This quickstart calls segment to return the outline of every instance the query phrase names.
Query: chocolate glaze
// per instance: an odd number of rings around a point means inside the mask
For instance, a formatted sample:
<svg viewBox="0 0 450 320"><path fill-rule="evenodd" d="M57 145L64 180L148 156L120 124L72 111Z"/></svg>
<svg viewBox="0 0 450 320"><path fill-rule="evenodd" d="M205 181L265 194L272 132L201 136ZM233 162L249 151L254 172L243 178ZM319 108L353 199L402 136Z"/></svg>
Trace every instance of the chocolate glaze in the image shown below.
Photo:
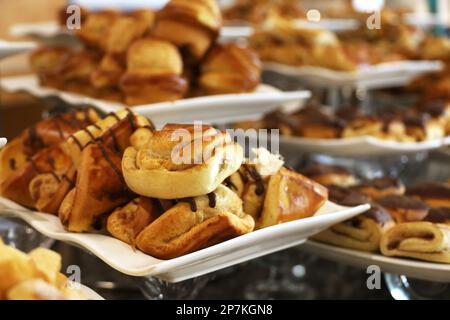
<svg viewBox="0 0 450 320"><path fill-rule="evenodd" d="M435 182L427 182L421 183L407 188L406 193L408 195L423 197L448 199L450 202L450 185L445 183Z"/></svg>
<svg viewBox="0 0 450 320"><path fill-rule="evenodd" d="M209 202L209 207L214 208L216 207L216 194L213 192L207 194Z"/></svg>
<svg viewBox="0 0 450 320"><path fill-rule="evenodd" d="M376 201L381 205L386 208L397 209L401 209L422 210L428 210L429 206L424 202L414 198L406 196L390 195Z"/></svg>
<svg viewBox="0 0 450 320"><path fill-rule="evenodd" d="M319 175L330 174L334 174L351 175L351 174L346 168L338 166L333 165L315 164L314 164L301 171L301 173L308 177L321 176Z"/></svg>
<svg viewBox="0 0 450 320"><path fill-rule="evenodd" d="M450 208L434 208L429 211L427 216L424 219L424 221L427 221L435 223L446 223L449 219L450 221Z"/></svg>
<svg viewBox="0 0 450 320"><path fill-rule="evenodd" d="M369 218L382 225L393 220L390 214L381 206L375 203L371 203L371 209L370 209L363 214L365 217Z"/></svg>
<svg viewBox="0 0 450 320"><path fill-rule="evenodd" d="M371 202L370 201L369 197L357 191L341 187L335 186L331 186L328 188L329 192L329 197L330 201L334 202L340 205L347 206L355 206L367 203Z"/></svg>
<svg viewBox="0 0 450 320"><path fill-rule="evenodd" d="M369 187L377 189L385 189L393 187L395 188L400 187L404 186L403 185L401 181L397 179L389 177L381 177L383 178L378 178L362 182L362 183L355 187L357 189L360 187L364 188Z"/></svg>
<svg viewBox="0 0 450 320"><path fill-rule="evenodd" d="M16 170L16 160L14 158L10 158L12 159L9 159L8 164L9 164L9 168L12 170Z"/></svg>
<svg viewBox="0 0 450 320"><path fill-rule="evenodd" d="M137 128L137 126L135 122L134 115L130 109L127 109L128 112L127 117L128 120L130 124L132 131L135 131Z"/></svg>

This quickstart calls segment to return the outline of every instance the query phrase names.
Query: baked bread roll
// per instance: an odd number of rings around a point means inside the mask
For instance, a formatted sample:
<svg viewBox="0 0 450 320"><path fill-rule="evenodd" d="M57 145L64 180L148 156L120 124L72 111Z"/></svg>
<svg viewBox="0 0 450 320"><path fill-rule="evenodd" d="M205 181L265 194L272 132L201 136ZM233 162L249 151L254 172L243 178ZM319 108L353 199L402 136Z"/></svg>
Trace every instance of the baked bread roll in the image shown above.
<svg viewBox="0 0 450 320"><path fill-rule="evenodd" d="M366 195L370 198L374 200L385 197L391 195L403 195L405 192L405 187L403 183L399 179L388 177L382 177L380 178L376 178L371 180L365 181L357 185L352 187L352 189L357 191Z"/></svg>
<svg viewBox="0 0 450 320"><path fill-rule="evenodd" d="M342 247L371 252L379 252L381 238L384 233L395 225L394 221L387 211L383 207L371 202L371 208L366 212L356 217L333 226L312 237L312 239L322 242ZM344 206L351 206L360 205L365 203L369 203L370 199L366 196L360 193L350 190L338 187L332 187L330 190L330 200Z"/></svg>
<svg viewBox="0 0 450 320"><path fill-rule="evenodd" d="M409 222L399 224L394 227L385 233L381 240L381 252L387 256L394 256L405 257L428 261L443 263L450 263L450 226L443 224L437 224L429 222Z"/></svg>
<svg viewBox="0 0 450 320"><path fill-rule="evenodd" d="M391 195L376 200L380 205L387 209L396 222L399 223L415 221L422 221L429 214L430 208L427 204L420 200L411 197L399 195Z"/></svg>
<svg viewBox="0 0 450 320"><path fill-rule="evenodd" d="M138 236L136 240L137 247L144 252L159 259L172 259L213 245L232 238L251 232L254 228L254 219L243 212L241 199L232 191L223 185L219 185L212 193L194 198L182 199L174 206L146 227Z"/></svg>
<svg viewBox="0 0 450 320"><path fill-rule="evenodd" d="M425 202L430 206L434 208L439 208L441 207L446 208L450 208L450 185L446 183L436 182L424 182L408 187L406 191L406 195L418 198Z"/></svg>
<svg viewBox="0 0 450 320"><path fill-rule="evenodd" d="M77 232L85 232L91 230L94 224L100 216L129 201L131 196L123 178L120 164L121 160L120 154L106 147L100 142L96 142L88 145L82 152L79 164L75 186L65 197L59 209L59 216L63 225L68 231Z"/></svg>
<svg viewBox="0 0 450 320"><path fill-rule="evenodd" d="M230 44L220 45L220 44L211 49L201 66L199 82L199 87L202 94L207 95L236 93L253 92L261 81L261 63L256 53L247 48L240 47L234 44Z"/></svg>
<svg viewBox="0 0 450 320"><path fill-rule="evenodd" d="M127 69L120 81L120 87L125 94L127 104L132 105L145 104L166 101L174 101L183 97L187 90L188 85L186 80L181 76L183 69L183 63L180 55L176 47L169 42L152 38L144 38L136 41L130 46L127 55Z"/></svg>
<svg viewBox="0 0 450 320"><path fill-rule="evenodd" d="M120 16L120 14L118 11L110 10L104 10L97 12L90 12L80 29L76 33L77 37L88 47L96 49L104 50L106 46L107 36L108 32Z"/></svg>
<svg viewBox="0 0 450 320"><path fill-rule="evenodd" d="M218 36L222 23L221 12L215 0L171 0L157 15L157 19L153 34L157 37L168 40L180 48L183 51L186 63L191 64L202 59L206 53Z"/></svg>
<svg viewBox="0 0 450 320"><path fill-rule="evenodd" d="M155 131L148 141L146 145L139 149L131 147L125 151L122 162L122 167L127 184L132 191L139 195L162 199L175 199L205 195L215 190L225 179L238 170L243 160L243 149L237 144L232 142L230 137L227 133L219 131L209 126L181 125L174 125L168 124L159 131Z"/></svg>
<svg viewBox="0 0 450 320"><path fill-rule="evenodd" d="M134 246L137 235L146 227L160 216L165 211L159 200L149 198L141 197L135 199L123 207L117 209L107 218L107 231L116 238L126 243Z"/></svg>

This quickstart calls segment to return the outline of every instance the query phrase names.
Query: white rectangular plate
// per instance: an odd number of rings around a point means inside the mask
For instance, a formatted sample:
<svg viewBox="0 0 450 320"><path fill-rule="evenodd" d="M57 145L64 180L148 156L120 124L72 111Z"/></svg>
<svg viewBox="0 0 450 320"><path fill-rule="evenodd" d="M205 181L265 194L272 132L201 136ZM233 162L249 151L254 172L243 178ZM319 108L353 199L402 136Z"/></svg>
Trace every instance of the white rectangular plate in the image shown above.
<svg viewBox="0 0 450 320"><path fill-rule="evenodd" d="M308 240L302 247L302 249L312 254L341 263L347 264L366 269L369 265L376 265L380 267L382 272L403 275L414 278L431 281L444 282L450 282L450 265L414 260L403 258L388 257L380 254L366 252L343 248Z"/></svg>
<svg viewBox="0 0 450 320"><path fill-rule="evenodd" d="M273 110L283 104L304 101L311 96L311 92L306 90L287 92L282 92L268 85L260 85L255 92L251 93L218 95L184 99L172 102L166 102L132 107L133 111L150 118L158 128L169 122L174 123L190 123L194 121L213 122L218 124L258 117ZM27 76L4 77L0 83L2 88L10 92L24 91L38 97L50 97L55 96L70 104L79 105L91 105L105 112L112 112L127 106L123 104L90 98L82 95L60 91L56 89L39 86L39 81L35 75L26 75Z"/></svg>
<svg viewBox="0 0 450 320"><path fill-rule="evenodd" d="M47 237L79 245L95 255L115 269L123 273L134 276L156 276L169 282L178 282L211 272L303 243L307 238L335 224L353 217L369 209L370 205L363 205L351 208L344 207L328 202L312 217L294 221L262 229L174 259L168 260L159 260L137 250L133 250L131 246L110 236L101 234L73 233L64 230L58 217L52 215L30 211L7 199L0 197L0 214L12 214L22 219Z"/></svg>
<svg viewBox="0 0 450 320"><path fill-rule="evenodd" d="M18 42L6 41L0 40L0 59L1 59L23 52L29 51L35 49L37 46L37 44L33 42Z"/></svg>
<svg viewBox="0 0 450 320"><path fill-rule="evenodd" d="M299 67L271 62L264 63L265 70L300 79L313 86L350 87L358 87L366 89L376 89L407 85L411 81L415 78L423 74L442 70L443 64L438 61L421 61L402 61L383 63L376 65L365 66L354 72L337 71L320 67L306 66Z"/></svg>
<svg viewBox="0 0 450 320"><path fill-rule="evenodd" d="M409 154L424 152L439 149L446 145L450 145L450 136L443 139L412 143L407 143L384 140L369 136L341 139L313 139L297 137L289 137L281 136L280 141L280 146L288 151L292 151L310 153L322 154L334 156L349 157L384 156L392 155Z"/></svg>

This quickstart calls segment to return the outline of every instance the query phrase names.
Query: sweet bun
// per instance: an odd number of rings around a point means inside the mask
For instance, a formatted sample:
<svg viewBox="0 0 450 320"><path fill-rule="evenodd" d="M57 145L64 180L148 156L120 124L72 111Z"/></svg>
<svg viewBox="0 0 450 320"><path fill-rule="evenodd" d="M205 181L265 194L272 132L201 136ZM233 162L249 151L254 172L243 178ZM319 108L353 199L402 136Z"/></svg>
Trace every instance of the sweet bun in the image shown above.
<svg viewBox="0 0 450 320"><path fill-rule="evenodd" d="M179 99L186 93L188 85L186 80L181 76L183 69L183 63L180 55L176 47L169 42L152 38L143 38L134 42L129 49L127 55L127 69L120 81L120 87L126 95L126 104L134 105L159 102L164 101L171 101Z"/></svg>
<svg viewBox="0 0 450 320"><path fill-rule="evenodd" d="M122 164L125 180L132 191L139 195L162 199L174 199L204 195L213 191L228 177L238 170L243 160L243 150L238 144L232 143L228 134L208 126L176 125L166 125L162 130L154 132L148 140L147 144L140 149L131 147L126 150L123 157Z"/></svg>
<svg viewBox="0 0 450 320"><path fill-rule="evenodd" d="M241 199L232 191L223 185L219 186L212 194L182 200L146 227L138 236L136 240L137 247L144 252L159 259L171 259L221 242L253 231L255 224L253 218L243 212Z"/></svg>
<svg viewBox="0 0 450 320"><path fill-rule="evenodd" d="M171 0L157 15L157 21L153 33L156 36L167 40L173 43L180 48L185 54L186 61L199 61L205 54L217 37L222 23L220 9L214 0Z"/></svg>
<svg viewBox="0 0 450 320"><path fill-rule="evenodd" d="M234 44L230 44L220 45L220 44L211 49L201 66L199 82L200 91L204 94L221 94L250 92L254 90L260 82L261 72L261 63L257 55L249 49L238 46Z"/></svg>

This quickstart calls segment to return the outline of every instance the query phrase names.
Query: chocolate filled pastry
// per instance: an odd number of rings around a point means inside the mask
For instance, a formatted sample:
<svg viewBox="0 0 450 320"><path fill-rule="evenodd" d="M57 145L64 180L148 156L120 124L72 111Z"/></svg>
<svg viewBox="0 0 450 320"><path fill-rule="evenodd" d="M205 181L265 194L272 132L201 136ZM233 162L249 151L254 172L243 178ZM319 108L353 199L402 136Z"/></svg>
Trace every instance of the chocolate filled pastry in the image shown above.
<svg viewBox="0 0 450 320"><path fill-rule="evenodd" d="M210 50L201 66L199 82L200 91L206 95L253 92L260 83L261 71L261 63L256 53L247 48L241 47L234 44L218 44Z"/></svg>
<svg viewBox="0 0 450 320"><path fill-rule="evenodd" d="M434 208L430 209L427 215L423 220L426 221L434 223L438 223L449 224L450 222L450 208L446 208L445 207L441 208Z"/></svg>
<svg viewBox="0 0 450 320"><path fill-rule="evenodd" d="M353 189L365 194L369 197L374 200L391 195L403 195L405 191L405 187L403 183L399 180L394 178L388 177L382 177L363 182L357 185L352 187Z"/></svg>
<svg viewBox="0 0 450 320"><path fill-rule="evenodd" d="M345 168L340 166L319 164L315 164L308 167L301 171L302 174L322 185L327 186L332 186L332 185L344 187L352 186L357 184L357 178L349 171Z"/></svg>
<svg viewBox="0 0 450 320"><path fill-rule="evenodd" d="M183 51L185 61L190 64L200 61L217 38L222 24L221 12L215 0L170 0L167 4L157 15L157 19L153 34L157 37L168 40L177 46Z"/></svg>
<svg viewBox="0 0 450 320"><path fill-rule="evenodd" d="M382 237L380 247L383 254L387 256L395 256L412 258L427 261L442 263L450 263L450 226L445 224L426 222L410 222L399 224L387 231Z"/></svg>
<svg viewBox="0 0 450 320"><path fill-rule="evenodd" d="M371 252L375 252L379 251L380 242L383 234L392 227L395 223L389 213L383 207L371 202L371 208L363 214L341 223L335 225L312 237L314 240L342 247ZM330 187L330 200L344 206L355 206L370 202L368 197L356 191L338 187Z"/></svg>
<svg viewBox="0 0 450 320"><path fill-rule="evenodd" d="M397 223L409 222L414 221L421 221L429 215L430 207L424 202L420 200L416 199L412 197L400 195L390 195L376 200L378 203L385 208L386 208Z"/></svg>
<svg viewBox="0 0 450 320"><path fill-rule="evenodd" d="M90 144L82 150L80 161L78 165L77 176L74 188L65 197L59 209L59 216L63 225L68 231L79 232L85 232L91 230L94 224L100 216L129 201L132 196L126 185L122 174L120 153L107 147L100 142L96 142Z"/></svg>
<svg viewBox="0 0 450 320"><path fill-rule="evenodd" d="M123 157L122 164L125 179L130 189L137 194L160 199L174 199L204 195L213 191L229 176L238 170L243 160L243 149L236 143L232 142L230 137L227 133L219 131L209 126L185 125L169 125L164 126L161 130L153 132L153 135L148 137L146 144L139 149L131 147L126 150Z"/></svg>
<svg viewBox="0 0 450 320"><path fill-rule="evenodd" d="M135 105L152 103L164 101L174 101L183 97L187 91L188 87L187 81L182 77L183 65L182 59L176 47L169 42L163 40L152 38L143 38L133 42L127 53L127 69L120 81L120 87L125 94L126 102L129 105Z"/></svg>
<svg viewBox="0 0 450 320"><path fill-rule="evenodd" d="M160 200L143 197L135 199L123 207L116 209L109 216L107 220L107 228L108 232L118 239L124 242L134 246L137 235L146 227L160 216L165 211Z"/></svg>
<svg viewBox="0 0 450 320"><path fill-rule="evenodd" d="M120 16L120 13L118 11L110 10L104 10L99 12L90 12L86 18L80 29L76 33L77 37L88 47L96 49L104 50L106 46L107 35L109 31L116 21Z"/></svg>
<svg viewBox="0 0 450 320"><path fill-rule="evenodd" d="M424 182L408 187L406 191L407 195L418 198L425 202L430 206L434 208L439 208L441 207L446 208L450 208L450 184L446 183L436 182Z"/></svg>
<svg viewBox="0 0 450 320"><path fill-rule="evenodd" d="M253 231L255 223L252 217L244 213L241 199L232 191L223 185L219 185L219 187L211 193L193 198L179 199L176 204L147 226L138 236L136 240L137 247L144 252L159 259L172 259L189 253Z"/></svg>
<svg viewBox="0 0 450 320"><path fill-rule="evenodd" d="M27 162L19 168L0 181L0 195L24 206L32 208L34 207L34 202L30 193L29 186L31 181L37 176L41 174L50 173L58 174L66 171L72 164L71 158L65 154L59 146L56 145L42 150L27 160Z"/></svg>
<svg viewBox="0 0 450 320"><path fill-rule="evenodd" d="M299 123L297 130L297 135L307 138L326 139L335 139L340 137L344 128L344 122L332 115L325 109L315 105L309 105L292 114L291 117L298 119Z"/></svg>

